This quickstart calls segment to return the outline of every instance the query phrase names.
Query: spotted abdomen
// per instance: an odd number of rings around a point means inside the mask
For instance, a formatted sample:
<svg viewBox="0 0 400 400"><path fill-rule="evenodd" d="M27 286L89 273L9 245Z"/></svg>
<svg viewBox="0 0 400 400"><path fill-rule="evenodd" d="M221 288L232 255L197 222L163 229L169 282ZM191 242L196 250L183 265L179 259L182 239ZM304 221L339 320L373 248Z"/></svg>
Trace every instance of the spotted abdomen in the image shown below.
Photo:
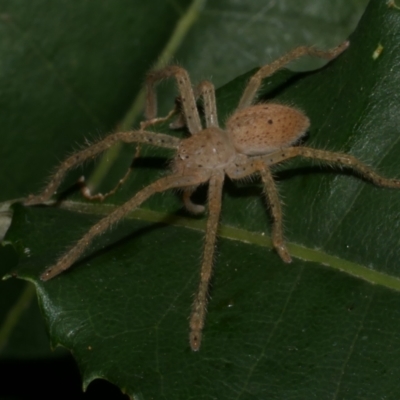
<svg viewBox="0 0 400 400"><path fill-rule="evenodd" d="M267 103L245 108L237 111L229 118L226 124L226 130L230 133L234 146L239 153L250 155L257 155L266 154L287 147L296 142L299 138L305 134L310 124L309 120L303 112L291 107L279 104Z"/></svg>

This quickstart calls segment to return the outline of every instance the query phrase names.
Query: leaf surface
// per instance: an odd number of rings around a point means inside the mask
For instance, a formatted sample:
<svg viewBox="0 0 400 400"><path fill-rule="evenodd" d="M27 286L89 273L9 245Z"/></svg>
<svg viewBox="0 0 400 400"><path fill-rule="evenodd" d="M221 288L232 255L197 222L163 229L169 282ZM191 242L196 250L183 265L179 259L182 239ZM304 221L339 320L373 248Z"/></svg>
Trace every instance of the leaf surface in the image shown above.
<svg viewBox="0 0 400 400"><path fill-rule="evenodd" d="M61 344L72 351L79 364L86 385L94 378L103 377L119 386L132 397L143 398L358 398L396 398L397 377L400 367L396 351L399 346L399 255L397 234L400 210L400 191L375 187L351 173L294 159L275 171L284 205L286 235L295 262L285 265L270 247L268 213L264 206L259 183L227 183L224 197L222 223L203 344L199 353L192 353L189 349L187 319L198 279L205 218L192 218L179 211L179 199L173 192L156 196L97 241L82 261L61 276L47 283L37 280L41 271L50 265L114 204L91 205L72 200L59 208L14 206L13 223L6 237L22 253L17 275L35 283L53 345ZM293 104L306 112L312 123L306 146L352 153L388 177L400 176L398 157L398 112L400 12L381 1L372 1L350 40L352 45L343 55L322 69L312 73L294 74L283 71L265 82L262 98ZM119 204L160 174L167 152L145 148L130 180L111 202ZM219 114L222 121L234 108L249 74L229 83L218 91ZM383 49L377 57L373 54L380 45ZM201 190L197 200L205 199Z"/></svg>

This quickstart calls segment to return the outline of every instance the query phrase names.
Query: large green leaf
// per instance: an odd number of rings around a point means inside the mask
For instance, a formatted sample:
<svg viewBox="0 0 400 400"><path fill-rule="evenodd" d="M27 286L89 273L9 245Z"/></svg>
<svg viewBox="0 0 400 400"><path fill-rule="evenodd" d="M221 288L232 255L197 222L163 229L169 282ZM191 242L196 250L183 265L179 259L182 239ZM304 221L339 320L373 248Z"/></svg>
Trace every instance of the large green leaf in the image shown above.
<svg viewBox="0 0 400 400"><path fill-rule="evenodd" d="M285 211L286 233L294 259L293 265L284 265L264 237L269 225L258 184L226 185L221 233L203 346L199 353L191 353L188 344L187 318L198 278L205 220L172 215L181 206L174 193L156 196L97 242L84 259L68 272L48 283L38 281L39 273L49 265L95 221L113 206L84 204L77 201L65 202L59 209L16 206L12 225L6 237L19 251L21 260L17 275L36 284L53 345L62 344L73 352L83 374L85 385L97 377L104 377L138 398L271 398L396 398L399 363L395 350L399 346L397 333L399 274L397 230L400 192L375 187L345 171L334 171L297 161L285 165L277 174ZM400 176L400 168L396 157L398 125L396 94L398 79L400 12L381 1L373 1L363 17L346 53L322 70L311 74L279 73L265 85L265 98L275 97L305 110L313 122L307 145L352 153L388 176ZM130 182L110 201L120 203L158 175L165 162L157 158L167 153L145 149ZM217 92L221 120L233 109L245 82L242 76ZM381 44L383 51L374 58L374 52ZM113 177L103 183L112 187Z"/></svg>
<svg viewBox="0 0 400 400"><path fill-rule="evenodd" d="M90 2L72 6L69 1L40 0L33 3L0 1L1 58L0 71L1 112L0 117L2 143L0 147L1 171L1 198L8 201L0 206L0 236L7 229L10 219L9 201L40 189L43 179L57 162L87 139L107 131L122 120L127 127L140 109L138 91L144 74L155 62L156 57L165 62L172 56L183 40L184 45L175 57L189 68L195 80L211 75L215 84L220 85L245 70L256 66L265 59L272 59L279 53L298 44L317 43L322 47L332 46L342 40L353 28L366 0L343 0L330 4L319 4L311 0L292 0L266 4L261 0L253 0L242 4L229 0L206 3L202 0L196 0L186 9L186 2L171 2L166 4L153 0L144 4L141 0ZM35 305L33 288L22 282L9 282L2 285L0 292L0 351L3 358L48 356L47 336L38 334L44 330ZM90 181L112 185L129 162L132 154L129 148L127 153L106 154ZM5 252L1 257L1 267L4 272L10 269L13 263ZM171 90L165 89L165 109L171 108ZM119 161L115 171L106 172L114 159ZM73 182L77 174L69 176L69 182ZM129 101L134 105L127 111ZM307 64L314 60L304 59Z"/></svg>

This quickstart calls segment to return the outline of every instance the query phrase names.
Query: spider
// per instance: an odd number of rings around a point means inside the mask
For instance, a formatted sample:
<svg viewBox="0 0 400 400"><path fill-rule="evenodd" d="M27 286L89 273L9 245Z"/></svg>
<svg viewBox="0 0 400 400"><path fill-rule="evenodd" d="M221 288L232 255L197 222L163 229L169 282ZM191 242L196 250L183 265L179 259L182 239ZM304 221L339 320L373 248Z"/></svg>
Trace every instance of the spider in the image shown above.
<svg viewBox="0 0 400 400"><path fill-rule="evenodd" d="M192 213L202 213L206 207L193 203L189 197L200 184L208 183L208 215L198 291L195 296L190 319L189 343L193 351L199 350L201 344L217 233L221 209L222 192L225 175L235 181L255 174L260 176L272 215L272 241L275 249L282 260L288 264L292 261L283 237L281 202L269 167L295 157L317 159L330 165L349 168L376 185L391 188L400 188L400 180L386 179L351 155L294 145L308 130L310 123L306 115L296 108L276 103L253 104L263 79L269 76L290 62L304 55L333 59L343 52L349 45L347 41L334 48L327 51L305 46L298 47L271 63L262 67L250 79L233 114L227 120L225 130L221 129L218 124L214 87L211 82L205 80L193 89L187 71L178 66L169 66L149 73L146 79L146 119L139 130L114 133L65 159L58 168L43 191L37 195L30 195L25 202L26 206L45 202L53 195L69 170L96 156L118 142L145 144L172 149L176 151L169 173L139 191L132 198L95 224L77 243L41 275L43 282L51 279L74 264L95 238L121 219L155 193L175 188L183 189L183 204ZM155 87L160 80L170 77L175 78L179 91L181 107L180 117L190 134L188 138L181 139L163 134L146 131L147 127L169 118L172 112L166 118L157 118L157 99ZM202 127L195 100L202 97L206 128ZM104 195L91 196L88 190L85 197L103 199Z"/></svg>

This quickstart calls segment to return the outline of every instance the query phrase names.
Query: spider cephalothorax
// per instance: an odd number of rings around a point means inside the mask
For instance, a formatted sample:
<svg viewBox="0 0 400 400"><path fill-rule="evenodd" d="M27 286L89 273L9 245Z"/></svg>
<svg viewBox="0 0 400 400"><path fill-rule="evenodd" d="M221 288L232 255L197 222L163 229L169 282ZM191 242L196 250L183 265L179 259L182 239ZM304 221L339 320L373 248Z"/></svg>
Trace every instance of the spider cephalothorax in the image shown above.
<svg viewBox="0 0 400 400"><path fill-rule="evenodd" d="M337 153L294 145L309 127L309 120L304 113L293 107L272 103L253 105L262 80L293 60L303 55L310 55L331 59L343 52L350 43L345 42L339 46L326 52L310 47L299 47L270 64L263 67L251 78L244 91L237 108L227 121L225 129L220 128L218 124L214 86L207 80L193 88L187 72L179 66L171 66L149 73L146 82L146 119L141 125L140 130L115 133L71 156L62 163L42 193L28 198L24 204L31 205L41 203L49 199L57 189L68 170L99 154L118 141L129 143L143 143L176 150L170 173L139 191L131 199L95 224L68 252L42 274L41 279L48 280L70 267L82 254L96 236L104 232L112 225L155 193L174 188L182 188L185 208L195 213L205 211L203 206L192 203L190 196L200 184L208 183L208 215L199 288L194 301L190 322L190 346L194 351L200 348L208 298L208 287L211 276L214 251L220 214L223 183L226 175L232 179L239 179L255 174L260 175L273 218L272 241L275 249L284 262L292 262L284 241L283 235L281 206L270 167L291 158L299 156L350 168L376 185L400 189L400 181L381 177L353 156L342 153ZM157 117L155 83L167 77L175 77L180 93L181 112L184 122L191 136L182 140L163 134L146 131L146 127L167 119ZM202 127L196 103L198 97L202 97L206 128ZM104 195L91 195L86 191L85 196L90 199L103 199Z"/></svg>

